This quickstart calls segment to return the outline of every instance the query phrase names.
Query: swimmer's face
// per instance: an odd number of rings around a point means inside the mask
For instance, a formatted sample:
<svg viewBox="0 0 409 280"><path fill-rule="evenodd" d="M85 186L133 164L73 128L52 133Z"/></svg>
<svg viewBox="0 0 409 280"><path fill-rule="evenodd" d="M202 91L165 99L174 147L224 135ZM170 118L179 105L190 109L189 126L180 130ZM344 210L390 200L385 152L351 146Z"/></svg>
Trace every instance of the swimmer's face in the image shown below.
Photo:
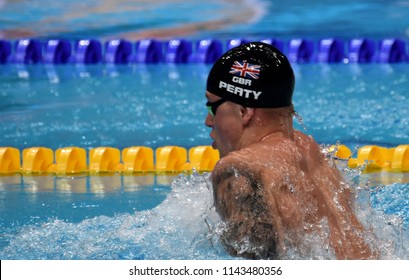
<svg viewBox="0 0 409 280"><path fill-rule="evenodd" d="M209 111L205 120L205 125L212 128L210 135L214 142L213 141L212 147L219 150L220 158L228 154L228 153L237 149L240 136L241 132L240 112L239 107L241 106L229 101L226 101L218 105L214 115ZM209 92L206 92L206 97L207 101L211 104L220 100L220 97Z"/></svg>

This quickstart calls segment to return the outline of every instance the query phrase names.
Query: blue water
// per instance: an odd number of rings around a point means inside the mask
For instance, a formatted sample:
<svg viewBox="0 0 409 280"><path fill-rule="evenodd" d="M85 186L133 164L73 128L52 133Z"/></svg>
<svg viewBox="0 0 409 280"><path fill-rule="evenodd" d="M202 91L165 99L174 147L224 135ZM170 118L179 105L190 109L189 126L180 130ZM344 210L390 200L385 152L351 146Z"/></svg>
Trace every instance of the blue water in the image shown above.
<svg viewBox="0 0 409 280"><path fill-rule="evenodd" d="M207 174L154 176L146 174L142 176L124 176L120 175L73 177L35 176L0 176L0 259L225 259L230 258L219 243L218 234L219 219L212 205L212 194ZM144 65L136 64L123 66L96 65L92 66L70 65L61 66L39 65L0 65L0 146L11 146L21 149L33 146L44 146L54 149L73 145L88 149L101 146L112 146L120 149L130 146L143 145L155 148L167 145L178 145L186 148L210 144L209 129L203 125L206 114L204 94L205 79L210 65ZM26 37L50 38L55 37L77 38L90 37L104 39L113 37L138 38L144 34L157 34L157 29L170 28L164 36L193 38L276 37L284 39L300 37L319 38L334 36L347 39L362 36L375 39L390 37L408 38L409 4L405 1L331 1L330 5L317 1L234 1L209 1L205 4L193 1L149 1L108 1L0 1L0 37L11 39ZM295 120L296 127L312 135L322 146L341 142L352 149L369 144L391 147L408 143L409 127L408 98L409 70L406 64L369 64L355 65L309 64L294 66L297 82L294 97L295 110L303 117L302 125ZM360 174L344 169L345 176L357 190L356 210L361 218L378 236L385 259L409 259L409 190L409 174ZM332 258L317 243L315 258ZM187 24L196 27L189 31L177 29ZM289 255L288 258L309 258L309 256ZM213 20L217 27L207 28Z"/></svg>
<svg viewBox="0 0 409 280"><path fill-rule="evenodd" d="M0 176L0 221L2 230L0 240L0 258L35 259L222 259L229 258L217 240L218 220L211 203L212 199L210 184L205 176L182 177L171 185L176 176L101 176L79 177L27 176ZM3 66L2 82L1 133L0 146L13 146L21 149L36 145L54 148L76 145L88 149L100 146L112 146L121 149L129 146L144 145L154 148L167 145L178 145L188 148L199 145L209 145L209 129L204 126L206 111L204 104L204 84L209 65L187 65L175 66L160 64L122 66L115 69L102 65L80 68L70 65L50 69L43 65L20 66L14 65ZM294 103L297 111L303 118L303 126L295 121L297 127L314 136L320 144L325 145L341 142L352 148L370 144L392 147L407 142L409 117L407 104L408 68L403 65L313 65L295 65L297 81ZM409 196L408 188L409 178L408 174L384 174L358 175L350 171L343 171L359 190L362 219L376 228L380 235L404 246L399 245L400 251L389 243L384 258L408 258L407 239ZM319 258L330 258L323 251ZM304 258L307 256L289 256L289 258ZM209 233L208 224L214 227Z"/></svg>
<svg viewBox="0 0 409 280"><path fill-rule="evenodd" d="M188 148L198 145L210 145L209 129L204 126L206 111L204 104L204 91L206 76L210 66L197 64L177 65L137 65L113 67L106 65L79 67L75 65L60 66L34 65L25 66L13 65L0 66L0 89L2 101L0 109L1 133L0 146L12 146L21 149L31 146L45 146L55 149L72 145L90 148L101 146L112 146L122 148L137 145L144 145L154 148L166 145L178 145ZM330 65L294 65L297 82L294 97L295 110L303 117L303 125L321 144L332 144L339 141L353 148L357 145L372 144L391 147L407 143L409 122L408 102L409 70L406 64L394 64ZM304 129L296 122L298 129Z"/></svg>
<svg viewBox="0 0 409 280"><path fill-rule="evenodd" d="M308 38L336 37L348 39L361 36L376 39L392 37L408 38L409 5L407 1L397 0L342 0L333 0L329 2L314 0L309 1L291 0L286 1L264 0L246 0L230 1L208 0L205 4L199 1L134 1L129 0L111 1L106 0L62 1L63 0L50 2L46 0L28 1L16 1L0 0L1 17L0 24L4 38L34 37L97 38L139 38L143 36L201 38L227 38L244 36L256 38L273 36L283 38L303 37ZM190 28L186 29L187 24Z"/></svg>

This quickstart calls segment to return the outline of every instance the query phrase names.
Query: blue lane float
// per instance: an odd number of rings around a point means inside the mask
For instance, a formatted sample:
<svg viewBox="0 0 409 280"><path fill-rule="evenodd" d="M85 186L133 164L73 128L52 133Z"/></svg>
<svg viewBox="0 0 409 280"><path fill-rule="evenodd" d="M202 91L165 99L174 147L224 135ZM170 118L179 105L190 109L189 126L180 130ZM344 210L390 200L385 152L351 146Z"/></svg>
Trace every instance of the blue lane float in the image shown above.
<svg viewBox="0 0 409 280"><path fill-rule="evenodd" d="M60 64L64 64L68 63L70 58L72 54L72 45L70 41L66 40L49 40L46 44L44 55L44 63Z"/></svg>
<svg viewBox="0 0 409 280"><path fill-rule="evenodd" d="M219 40L200 40L198 43L196 52L196 56L194 57L193 62L202 63L207 63L205 64L213 63L222 55L224 50L222 42Z"/></svg>
<svg viewBox="0 0 409 280"><path fill-rule="evenodd" d="M93 39L90 40L82 40L78 41L74 58L74 62L76 63L85 64L96 64L102 61L102 45L100 41Z"/></svg>
<svg viewBox="0 0 409 280"><path fill-rule="evenodd" d="M193 51L193 43L187 40L180 40L176 39L174 40L170 40L167 45L166 49L165 62L168 63L188 63Z"/></svg>
<svg viewBox="0 0 409 280"><path fill-rule="evenodd" d="M11 54L12 47L10 42L5 40L0 40L0 64L3 64L7 63Z"/></svg>
<svg viewBox="0 0 409 280"><path fill-rule="evenodd" d="M24 64L36 64L42 62L42 46L40 41L39 40L31 39L23 39L25 40L20 40L16 42L15 53L14 61L15 63Z"/></svg>
<svg viewBox="0 0 409 280"><path fill-rule="evenodd" d="M406 50L406 44L403 40L397 39L386 39L381 41L380 46L379 62L382 63L397 63L406 61L407 57Z"/></svg>
<svg viewBox="0 0 409 280"><path fill-rule="evenodd" d="M131 42L126 40L116 39L115 40L111 40L106 43L105 50L105 55L104 59L106 63L115 64L126 64L130 62L133 54L133 47Z"/></svg>
<svg viewBox="0 0 409 280"><path fill-rule="evenodd" d="M317 62L322 63L339 63L343 61L345 57L344 42L340 40L334 39L324 39L319 41L318 46Z"/></svg>
<svg viewBox="0 0 409 280"><path fill-rule="evenodd" d="M249 40L243 39L230 39L232 40L228 40L226 46L226 50L229 50L242 44L244 44L250 42Z"/></svg>
<svg viewBox="0 0 409 280"><path fill-rule="evenodd" d="M367 39L354 39L349 41L349 51L348 58L349 62L354 63L370 63L374 61L375 57L375 50L376 48L375 41Z"/></svg>
<svg viewBox="0 0 409 280"><path fill-rule="evenodd" d="M163 44L161 41L153 40L142 40L136 43L136 49L135 62L138 63L158 63L162 61L163 57Z"/></svg>
<svg viewBox="0 0 409 280"><path fill-rule="evenodd" d="M301 63L307 63L312 62L313 55L314 51L314 43L312 40L302 39L294 39L289 41L287 55L290 62Z"/></svg>
<svg viewBox="0 0 409 280"><path fill-rule="evenodd" d="M39 40L34 38L15 41L0 40L0 64L14 63L21 64L35 64L39 63L54 64L64 64L68 63L83 64L89 64L106 63L110 64L153 63L200 63L209 64L213 63L227 50L251 40L244 38L232 39L223 41L216 39L190 40L186 39L175 39L167 41L163 41L152 39L146 39L134 42L123 39L117 39L104 42L94 39L72 41L59 39L53 40ZM281 40L267 39L258 40L275 46L286 54L291 62L296 63L400 63L409 62L409 56L407 50L407 42L397 38L385 39L377 41L366 38L357 38L349 41L332 38L327 38L315 41L303 38L290 40L286 42Z"/></svg>
<svg viewBox="0 0 409 280"><path fill-rule="evenodd" d="M263 39L260 41L274 46L280 50L280 51L284 52L284 41L276 39Z"/></svg>

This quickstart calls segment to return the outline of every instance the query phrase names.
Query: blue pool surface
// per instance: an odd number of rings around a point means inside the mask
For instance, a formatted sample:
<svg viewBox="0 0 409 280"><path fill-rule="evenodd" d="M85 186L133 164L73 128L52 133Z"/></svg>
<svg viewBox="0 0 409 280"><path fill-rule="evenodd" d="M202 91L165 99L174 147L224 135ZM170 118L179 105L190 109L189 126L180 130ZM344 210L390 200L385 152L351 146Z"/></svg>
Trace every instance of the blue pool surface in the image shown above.
<svg viewBox="0 0 409 280"><path fill-rule="evenodd" d="M230 259L218 237L220 221L213 206L209 174L158 174L86 176L48 176L20 175L0 176L0 259ZM132 146L147 146L155 149L162 146L175 145L187 148L210 144L209 129L203 125L206 114L204 91L209 64L169 64L91 65L72 64L62 65L36 65L0 64L0 147L11 146L21 150L28 147L43 146L55 150L62 147L76 146L88 149L107 145L120 149ZM254 0L230 1L208 1L204 4L197 1L107 1L99 0L71 1L0 1L0 38L11 40L28 37L81 39L93 37L102 40L120 37L135 40L148 34L160 38L171 37L228 39L237 37L256 38L274 37L285 40L292 38L320 39L326 37L349 39L361 36L377 40L392 37L408 41L409 4L405 1L332 1L328 4L316 0L307 2L291 0L285 2ZM303 122L294 121L297 128L313 136L323 147L337 143L345 144L353 150L366 145L390 147L409 143L409 70L407 63L387 64L324 64L294 64L296 79L294 105ZM385 259L409 259L409 177L407 173L392 174L384 173L364 174L339 166L346 178L357 191L356 211L359 217L376 235ZM316 244L316 259L333 258L320 245ZM311 256L293 254L290 259L307 259Z"/></svg>
<svg viewBox="0 0 409 280"><path fill-rule="evenodd" d="M94 65L79 66L75 65L56 66L38 65L0 65L1 93L2 100L0 120L2 121L0 146L12 146L21 149L31 146L45 146L55 149L74 145L86 148L94 148L100 146L113 146L120 149L136 145L142 145L154 148L166 145L178 145L186 148L210 144L209 129L203 125L207 113L204 103L204 88L209 65L202 64L170 65L166 64L148 65L135 64L124 66ZM408 96L405 90L409 85L407 64L295 64L294 68L297 81L294 96L294 107L303 119L303 125L321 144L334 144L339 141L353 148L357 145L371 144L389 147L393 147L407 142L409 121L408 114ZM296 120L297 129L304 129Z"/></svg>
<svg viewBox="0 0 409 280"><path fill-rule="evenodd" d="M0 204L2 232L0 240L0 257L7 259L221 259L230 258L217 241L217 235L208 229L207 223L216 226L218 219L211 202L212 197L208 179L203 175L182 177L172 183L178 175L157 176L150 174L142 176L125 176L119 175L74 177L36 176L0 176ZM203 125L206 112L203 87L209 66L192 64L174 66L172 64L120 66L116 69L106 65L80 67L69 65L49 69L44 65L10 65L2 66L2 97L0 146L11 146L21 149L31 146L44 146L54 149L73 145L89 149L102 146L110 146L122 149L129 146L148 146L154 148L169 145L177 145L187 148L200 145L210 145L209 130ZM295 120L296 126L310 134L322 145L341 143L353 149L370 144L388 147L394 147L407 141L409 116L406 103L409 71L405 64L391 65L327 65L294 65L297 81L294 105L302 119L302 125ZM369 224L375 224L381 235L403 244L407 243L409 195L408 188L409 176L405 174L376 174L358 175L350 171L343 171L359 190L362 216ZM407 258L406 244L400 251L392 250L389 244L388 254L384 258ZM156 250L150 249L159 237L162 243ZM83 243L88 243L88 250L79 249ZM368 217L368 207L377 214ZM89 231L98 237L90 241ZM186 245L183 250L177 249L180 243ZM331 258L323 253L322 258ZM289 256L297 259L304 256ZM388 222L387 230L382 226ZM184 206L184 212L177 211Z"/></svg>
<svg viewBox="0 0 409 280"><path fill-rule="evenodd" d="M84 38L137 38L153 36L163 38L185 37L190 38L220 38L227 39L245 36L254 38L267 37L292 38L296 37L316 39L336 36L338 38L366 37L377 39L391 37L408 38L408 27L409 6L406 1L394 0L333 0L329 3L318 0L305 1L295 0L282 1L268 0L247 0L229 1L209 0L204 3L197 1L170 1L160 0L150 1L128 0L112 1L108 0L58 1L51 3L47 0L27 1L17 1L1 0L0 7L2 13L1 32L5 38L17 38L26 37L83 39Z"/></svg>

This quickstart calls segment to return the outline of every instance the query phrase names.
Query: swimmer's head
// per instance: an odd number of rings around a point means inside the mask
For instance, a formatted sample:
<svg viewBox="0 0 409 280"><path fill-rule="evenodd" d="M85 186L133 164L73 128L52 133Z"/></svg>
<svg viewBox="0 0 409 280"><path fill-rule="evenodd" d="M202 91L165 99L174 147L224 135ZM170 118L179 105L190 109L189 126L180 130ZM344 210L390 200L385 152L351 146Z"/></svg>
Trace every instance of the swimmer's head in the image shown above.
<svg viewBox="0 0 409 280"><path fill-rule="evenodd" d="M210 71L207 81L207 91L222 98L247 107L260 108L279 108L292 105L292 96L295 82L294 73L288 60L284 54L272 45L260 42L252 42L243 44L228 51L220 58L217 60Z"/></svg>

